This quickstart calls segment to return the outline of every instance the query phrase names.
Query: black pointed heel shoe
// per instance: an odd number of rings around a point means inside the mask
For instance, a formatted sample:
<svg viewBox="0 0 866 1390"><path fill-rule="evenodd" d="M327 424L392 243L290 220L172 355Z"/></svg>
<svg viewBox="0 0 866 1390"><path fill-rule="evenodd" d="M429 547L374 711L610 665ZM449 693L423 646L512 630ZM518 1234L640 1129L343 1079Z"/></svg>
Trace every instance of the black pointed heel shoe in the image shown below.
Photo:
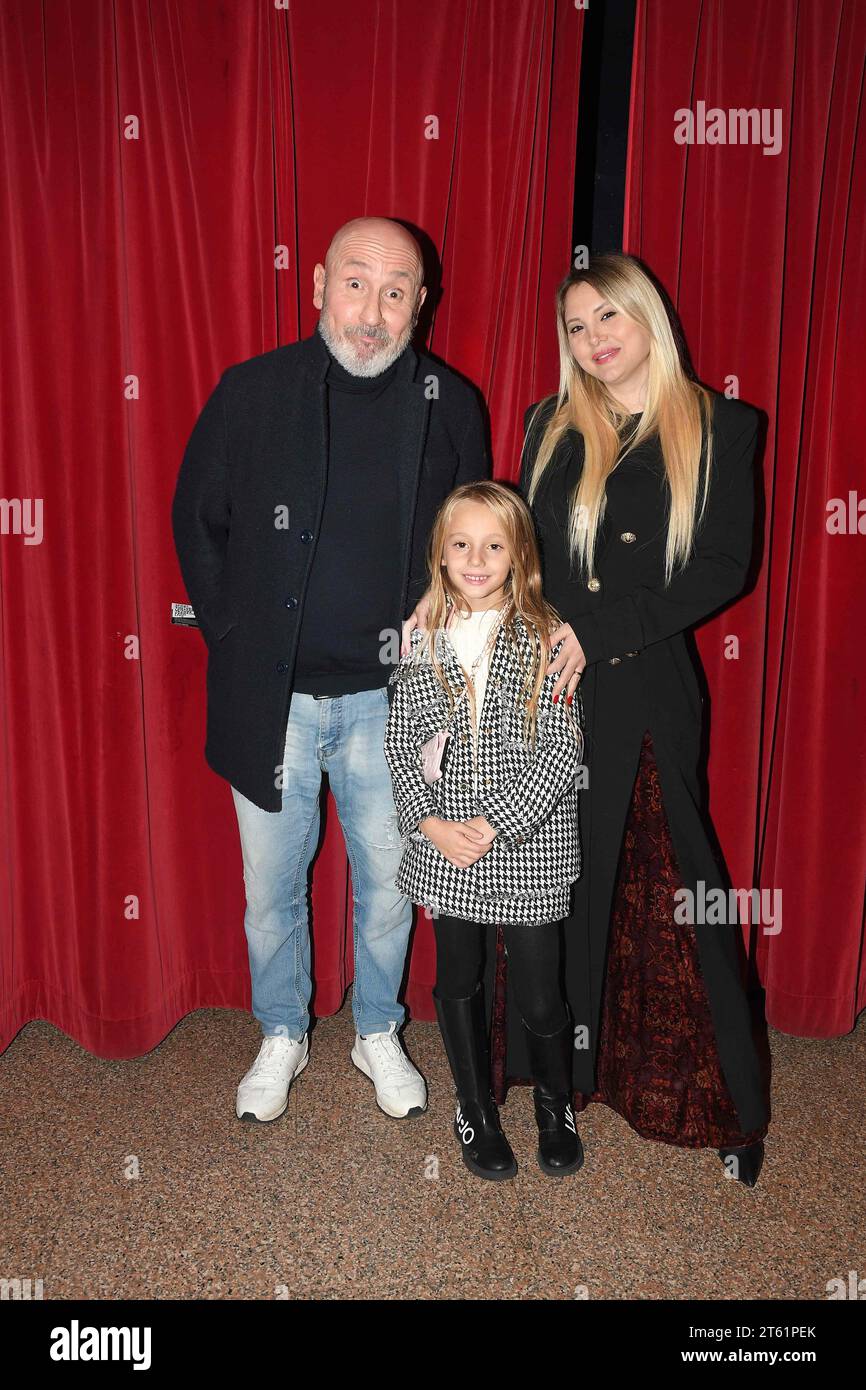
<svg viewBox="0 0 866 1390"><path fill-rule="evenodd" d="M762 1140L757 1140L751 1144L739 1147L720 1148L717 1152L727 1171L734 1178L751 1188L755 1188L764 1158L764 1145Z"/></svg>
<svg viewBox="0 0 866 1390"><path fill-rule="evenodd" d="M490 1091L489 1060L482 990L480 984L471 996L458 999L441 998L433 991L434 1002L457 1094L457 1106L453 1131L460 1145L464 1163L475 1176L491 1180L503 1180L516 1176L517 1166L512 1149L501 1127L498 1110Z"/></svg>
<svg viewBox="0 0 866 1390"><path fill-rule="evenodd" d="M526 1036L534 1085L534 1105L539 1134L537 1160L542 1171L549 1176L562 1176L578 1171L584 1162L584 1150L577 1130L573 1108L572 1062L573 1058L574 1030L570 1020L557 1032L547 1036L534 1033L524 1021L523 1025Z"/></svg>

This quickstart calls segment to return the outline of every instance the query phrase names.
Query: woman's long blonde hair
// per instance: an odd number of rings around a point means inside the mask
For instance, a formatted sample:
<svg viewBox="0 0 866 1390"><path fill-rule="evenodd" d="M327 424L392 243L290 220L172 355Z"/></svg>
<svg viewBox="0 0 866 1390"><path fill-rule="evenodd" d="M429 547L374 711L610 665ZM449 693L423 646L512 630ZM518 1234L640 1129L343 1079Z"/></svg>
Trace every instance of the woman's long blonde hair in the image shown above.
<svg viewBox="0 0 866 1390"><path fill-rule="evenodd" d="M570 498L567 533L571 560L576 558L585 577L593 577L598 529L604 515L606 481L618 462L647 437L658 433L668 484L668 521L664 581L667 585L676 567L687 563L706 504L712 453L712 394L690 375L685 348L675 320L653 280L636 259L620 252L591 256L586 269L570 272L557 289L556 310L560 358L560 382L553 412L541 438L529 479L528 498L533 502L541 479L567 429L571 426L583 436L584 460L580 482ZM602 382L584 371L572 356L565 319L565 297L571 286L587 283L615 308L635 321L650 335L648 382L644 411L636 427L623 434L630 413L616 404ZM705 441L706 461L700 509L696 517L702 448ZM523 448L525 452L538 416L550 397L539 403L530 420Z"/></svg>
<svg viewBox="0 0 866 1390"><path fill-rule="evenodd" d="M429 661L449 698L449 715L453 712L456 694L443 671L436 634L446 629L454 606L461 610L463 599L449 581L444 562L445 542L456 507L467 500L482 503L492 512L497 528L506 538L512 566L506 582L502 623L524 680L518 699L524 703L524 740L534 743L537 726L537 703L548 665L548 633L563 620L555 608L543 597L541 566L533 520L527 504L516 489L498 482L482 480L463 484L454 489L442 503L430 533L427 550L430 602L425 635L415 651L416 662ZM527 666L516 630L515 619L522 618L532 653Z"/></svg>

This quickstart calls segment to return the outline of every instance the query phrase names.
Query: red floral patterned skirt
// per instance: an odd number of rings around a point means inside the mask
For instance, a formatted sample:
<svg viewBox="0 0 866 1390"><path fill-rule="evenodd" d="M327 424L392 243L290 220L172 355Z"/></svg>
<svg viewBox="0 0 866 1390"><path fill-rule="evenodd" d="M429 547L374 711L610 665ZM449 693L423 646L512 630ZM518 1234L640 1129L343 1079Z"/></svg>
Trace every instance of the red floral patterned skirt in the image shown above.
<svg viewBox="0 0 866 1390"><path fill-rule="evenodd" d="M627 817L612 906L605 990L603 996L595 1091L590 1097L576 1092L575 1108L582 1111L591 1100L611 1106L640 1136L688 1148L737 1146L765 1136L766 1128L743 1134L718 1059L714 1030L692 927L674 922L674 894L682 885L663 801L649 731L644 734L632 800ZM498 986L503 972L497 968Z"/></svg>

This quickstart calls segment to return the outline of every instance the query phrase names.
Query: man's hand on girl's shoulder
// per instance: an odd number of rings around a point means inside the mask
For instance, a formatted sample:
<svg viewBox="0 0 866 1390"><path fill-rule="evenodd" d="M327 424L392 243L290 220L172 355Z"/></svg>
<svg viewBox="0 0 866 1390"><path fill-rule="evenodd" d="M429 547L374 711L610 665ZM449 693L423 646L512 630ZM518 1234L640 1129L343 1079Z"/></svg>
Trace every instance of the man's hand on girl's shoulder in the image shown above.
<svg viewBox="0 0 866 1390"><path fill-rule="evenodd" d="M407 655L411 652L411 635L415 627L425 630L429 613L430 601L430 590L428 589L416 605L415 609L402 624L400 657Z"/></svg>

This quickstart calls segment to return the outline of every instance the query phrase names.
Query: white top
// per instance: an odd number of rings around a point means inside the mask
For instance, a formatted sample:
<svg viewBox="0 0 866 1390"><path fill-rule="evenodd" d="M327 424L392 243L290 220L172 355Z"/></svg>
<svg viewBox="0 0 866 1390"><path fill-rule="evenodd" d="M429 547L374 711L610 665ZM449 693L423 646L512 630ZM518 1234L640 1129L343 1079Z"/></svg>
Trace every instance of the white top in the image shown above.
<svg viewBox="0 0 866 1390"><path fill-rule="evenodd" d="M467 684L472 665L483 649L500 609L494 608L470 613L468 617L462 616L459 611L447 631L467 679ZM489 667L490 651L479 664L473 680L475 693L473 722L477 733L478 721L482 709ZM466 697L472 707L472 685Z"/></svg>

